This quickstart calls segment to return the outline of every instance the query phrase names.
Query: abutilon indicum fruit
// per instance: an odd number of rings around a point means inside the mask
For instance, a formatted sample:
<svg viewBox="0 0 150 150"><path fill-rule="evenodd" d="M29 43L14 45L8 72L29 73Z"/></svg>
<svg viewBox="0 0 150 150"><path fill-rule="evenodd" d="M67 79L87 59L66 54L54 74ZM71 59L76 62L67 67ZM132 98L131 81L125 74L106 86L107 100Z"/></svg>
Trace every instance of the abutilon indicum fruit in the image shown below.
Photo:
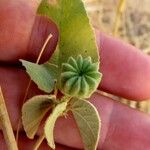
<svg viewBox="0 0 150 150"><path fill-rule="evenodd" d="M80 54L76 59L70 56L67 62L62 64L62 68L59 81L60 87L61 92L72 97L85 98L89 98L91 95L97 88L101 80L102 76L102 75L99 71L99 63L92 63L91 57L83 58Z"/></svg>

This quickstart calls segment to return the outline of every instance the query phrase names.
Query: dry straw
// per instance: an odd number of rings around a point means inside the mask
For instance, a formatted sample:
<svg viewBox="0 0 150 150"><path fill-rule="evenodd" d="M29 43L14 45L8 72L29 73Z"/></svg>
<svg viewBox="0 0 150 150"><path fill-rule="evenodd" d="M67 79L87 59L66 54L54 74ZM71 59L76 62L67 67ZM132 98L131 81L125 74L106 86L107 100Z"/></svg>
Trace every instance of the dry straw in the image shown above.
<svg viewBox="0 0 150 150"><path fill-rule="evenodd" d="M0 124L1 122L2 129L4 136L5 141L7 145L8 150L18 150L17 145L15 139L15 138L11 124L8 113L5 103L5 102L1 88L0 86Z"/></svg>

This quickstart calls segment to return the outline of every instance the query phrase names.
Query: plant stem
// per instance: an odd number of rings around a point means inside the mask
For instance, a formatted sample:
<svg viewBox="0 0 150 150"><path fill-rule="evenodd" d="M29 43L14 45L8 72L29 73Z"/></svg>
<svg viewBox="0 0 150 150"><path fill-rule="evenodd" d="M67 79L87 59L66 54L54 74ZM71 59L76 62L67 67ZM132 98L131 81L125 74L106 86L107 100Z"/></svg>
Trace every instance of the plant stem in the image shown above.
<svg viewBox="0 0 150 150"><path fill-rule="evenodd" d="M50 34L47 38L41 50L37 59L36 64L38 64L43 54L46 47L48 43L52 37L52 34Z"/></svg>
<svg viewBox="0 0 150 150"><path fill-rule="evenodd" d="M34 146L33 150L38 150L38 149L42 143L45 137L45 136L46 135L42 134L37 141Z"/></svg>
<svg viewBox="0 0 150 150"><path fill-rule="evenodd" d="M2 126L2 130L4 135L5 141L7 145L8 150L18 150L17 144L15 140L15 138L11 124L8 113L5 103L5 101L2 93L1 86L0 88L0 121Z"/></svg>
<svg viewBox="0 0 150 150"><path fill-rule="evenodd" d="M19 130L21 125L21 118L19 118L18 125L17 125L16 138L16 142L18 143L19 134ZM28 92L30 88L31 83L31 79L30 79L26 89L25 94L23 101L23 103L24 103L27 97Z"/></svg>
<svg viewBox="0 0 150 150"><path fill-rule="evenodd" d="M117 10L114 24L113 34L115 37L118 33L118 29L120 25L120 20L123 13L125 9L126 0L120 0L118 6L117 5Z"/></svg>
<svg viewBox="0 0 150 150"><path fill-rule="evenodd" d="M57 86L57 82L55 82L54 93L54 94L57 98L58 91Z"/></svg>
<svg viewBox="0 0 150 150"><path fill-rule="evenodd" d="M101 94L101 91L99 90L94 91L99 94Z"/></svg>
<svg viewBox="0 0 150 150"><path fill-rule="evenodd" d="M41 58L48 43L52 37L52 34L49 34L49 35L44 43L44 45L43 45L38 57L36 61L36 64L38 64ZM25 101L27 97L31 84L31 79L30 79L26 89L25 93L22 103L22 106ZM20 117L18 122L16 136L16 140L18 144L19 133L19 131L21 124L21 117Z"/></svg>

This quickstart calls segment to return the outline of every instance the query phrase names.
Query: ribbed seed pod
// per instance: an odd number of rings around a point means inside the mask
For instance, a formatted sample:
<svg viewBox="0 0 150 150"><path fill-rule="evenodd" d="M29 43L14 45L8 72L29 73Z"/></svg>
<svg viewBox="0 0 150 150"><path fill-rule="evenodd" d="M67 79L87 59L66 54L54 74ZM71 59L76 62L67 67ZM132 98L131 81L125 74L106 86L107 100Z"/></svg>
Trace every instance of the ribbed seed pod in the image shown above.
<svg viewBox="0 0 150 150"><path fill-rule="evenodd" d="M84 59L83 58L80 54L76 59L72 57L69 58L67 62L62 64L62 71L60 77L60 89L62 92L63 93L69 95L73 97L84 98L89 98L91 95L97 88L101 80L102 74L98 71L99 69L99 63L92 63L91 58L92 57L88 57Z"/></svg>

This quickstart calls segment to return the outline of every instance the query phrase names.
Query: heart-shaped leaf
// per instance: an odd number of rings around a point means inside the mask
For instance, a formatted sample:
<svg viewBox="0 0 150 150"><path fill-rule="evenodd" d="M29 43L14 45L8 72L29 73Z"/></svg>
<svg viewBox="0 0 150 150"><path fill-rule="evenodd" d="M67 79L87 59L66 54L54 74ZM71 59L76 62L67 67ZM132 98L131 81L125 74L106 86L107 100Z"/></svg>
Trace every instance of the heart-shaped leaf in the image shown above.
<svg viewBox="0 0 150 150"><path fill-rule="evenodd" d="M50 109L54 103L55 99L55 97L54 95L48 96L50 95L38 95L40 96L35 96L30 99L25 103L24 104L22 110L22 120L24 129L27 135L30 139L33 139L37 131L41 121L45 115Z"/></svg>
<svg viewBox="0 0 150 150"><path fill-rule="evenodd" d="M100 133L100 125L101 127L99 115L95 107L89 102L85 100L81 100L73 98L71 101L71 110L78 126L79 128L80 133L84 144L84 149L87 150L96 150L98 144Z"/></svg>
<svg viewBox="0 0 150 150"><path fill-rule="evenodd" d="M58 67L56 65L49 63L47 63L40 65L33 63L23 60L21 60L22 63L30 77L38 86L38 88L48 93L49 93L54 89L54 85L58 75Z"/></svg>
<svg viewBox="0 0 150 150"><path fill-rule="evenodd" d="M54 141L53 132L55 123L59 116L61 116L66 109L67 105L67 104L66 100L65 102L60 103L54 108L52 113L48 118L45 125L44 129L44 133L47 140L49 146L53 149L55 149L55 145Z"/></svg>
<svg viewBox="0 0 150 150"><path fill-rule="evenodd" d="M79 54L85 57L91 56L93 62L99 62L99 56L95 40L95 38L93 30L91 26L86 12L82 0L56 0L53 2L47 0L43 0L38 10L38 13L47 16L53 20L58 26L60 32L59 49L59 62L60 66L63 62L67 62L67 61L70 56L74 56L75 57L79 55Z"/></svg>

